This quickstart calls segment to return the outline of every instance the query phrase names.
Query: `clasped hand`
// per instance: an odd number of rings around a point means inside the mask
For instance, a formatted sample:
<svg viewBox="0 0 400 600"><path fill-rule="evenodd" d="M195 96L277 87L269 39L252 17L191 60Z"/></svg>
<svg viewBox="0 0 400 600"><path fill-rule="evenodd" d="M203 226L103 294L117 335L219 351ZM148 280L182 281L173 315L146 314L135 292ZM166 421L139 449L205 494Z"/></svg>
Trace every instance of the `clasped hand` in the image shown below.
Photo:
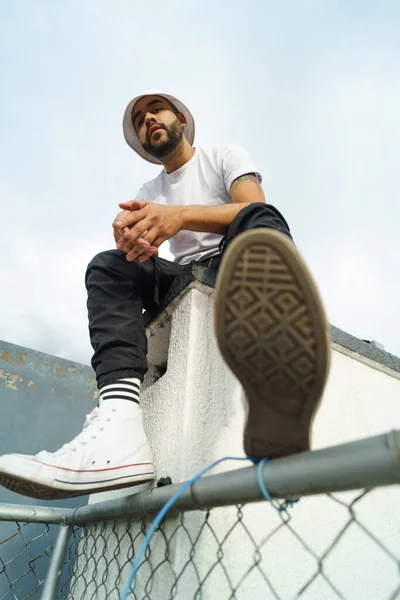
<svg viewBox="0 0 400 600"><path fill-rule="evenodd" d="M163 205L146 201L131 200L133 201L120 203L119 207L123 209L117 216L113 223L114 238L118 249L122 250L127 254L126 259L131 262L137 258L140 262L144 262L154 255L158 255L158 249L161 244L175 235L181 230L181 223L179 207Z"/></svg>

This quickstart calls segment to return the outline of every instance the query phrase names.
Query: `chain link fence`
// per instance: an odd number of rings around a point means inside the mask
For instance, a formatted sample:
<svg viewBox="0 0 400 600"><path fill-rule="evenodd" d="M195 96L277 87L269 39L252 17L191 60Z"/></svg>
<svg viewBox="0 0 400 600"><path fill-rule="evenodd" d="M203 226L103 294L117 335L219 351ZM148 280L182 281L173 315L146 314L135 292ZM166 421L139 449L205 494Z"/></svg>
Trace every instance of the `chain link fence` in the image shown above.
<svg viewBox="0 0 400 600"><path fill-rule="evenodd" d="M320 599L379 600L400 598L400 521L384 509L400 504L400 487L388 488L307 498L279 513L265 503L187 512L165 521L152 538L131 589L129 599L142 600L193 599L197 600L260 599ZM143 541L149 521L129 521L96 524L75 530L73 540L80 539L72 570L69 593L65 587L59 597L77 600L121 599L135 555Z"/></svg>
<svg viewBox="0 0 400 600"><path fill-rule="evenodd" d="M128 594L129 600L249 600L289 599L318 600L400 600L400 485L381 485L361 490L321 493L315 482L322 472L302 484L310 487L309 494L292 505L278 503L274 487L285 480L285 464L290 471L301 466L297 459L285 459L265 468L264 482L275 499L272 504L255 497L255 491L248 483L255 471L252 467L205 478L194 484L189 496L176 504L152 537ZM157 504L162 505L175 486L167 486L162 490L99 503L64 512L59 536L64 542L49 543L51 529L58 525L1 521L5 505L0 515L1 536L0 543L0 598L20 600L27 598L82 600L121 600L134 562L157 508L149 504L158 496ZM383 436L377 445L370 444L371 456L390 456L389 476L383 476L383 462L373 464L368 455L363 474L360 465L367 453L365 445L355 444L351 449L363 449L356 461L344 463L341 450L342 474L336 475L371 481L384 478L400 480L398 463ZM228 503L226 483L236 482L235 497L243 496L243 504ZM326 475L334 482L335 470L329 470L329 453L323 452ZM47 587L46 571L53 580L53 587ZM208 505L201 509L208 488ZM53 523L61 523L59 514L53 517ZM315 453L310 453L312 464L316 465ZM44 520L43 508L36 518ZM309 464L303 464L305 479ZM32 515L36 507L28 507Z"/></svg>
<svg viewBox="0 0 400 600"><path fill-rule="evenodd" d="M10 522L6 523L2 522L0 526L1 535L0 544L0 600L39 598L46 575L53 546L51 541L52 535L50 529L56 527L45 524Z"/></svg>
<svg viewBox="0 0 400 600"><path fill-rule="evenodd" d="M151 540L128 597L137 600L192 599L199 600L217 599L325 599L400 599L400 522L392 512L394 506L400 506L400 485L386 488L304 498L299 503L278 512L266 503L191 511L166 519ZM135 555L143 541L150 522L142 519L106 522L73 528L63 566L56 598L72 600L121 599ZM7 538L0 541L0 600L40 598L53 547L48 541L50 529L56 525L8 523L11 527Z"/></svg>

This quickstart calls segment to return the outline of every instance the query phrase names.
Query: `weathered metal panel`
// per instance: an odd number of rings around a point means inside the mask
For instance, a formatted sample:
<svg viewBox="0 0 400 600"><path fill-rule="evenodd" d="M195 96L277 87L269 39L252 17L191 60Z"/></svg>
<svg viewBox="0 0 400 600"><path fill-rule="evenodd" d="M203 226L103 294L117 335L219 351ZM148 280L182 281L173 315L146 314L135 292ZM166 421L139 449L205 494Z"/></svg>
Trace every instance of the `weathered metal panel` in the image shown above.
<svg viewBox="0 0 400 600"><path fill-rule="evenodd" d="M90 367L5 342L0 341L0 454L15 452L33 454L43 449L54 450L70 440L81 431L85 416L97 405L97 389L93 371ZM0 543L10 538L7 542L0 545L0 554L3 564L11 560L7 570L13 577L18 577L27 570L30 574L20 580L17 585L19 597L25 597L37 584L36 577L43 581L48 565L48 548L55 542L58 526L51 526L45 535L41 535L46 529L41 525L30 525L22 531L23 536L14 534L17 530L14 523L0 522ZM43 501L24 497L0 486L0 502L10 503L43 505L50 504ZM87 504L87 496L74 499L53 501L50 505L71 508ZM0 578L0 598L10 589L8 580L4 576ZM29 557L27 551L23 552L25 536L29 545ZM30 556L43 558L32 561ZM27 569L29 559L31 566ZM19 556L18 560L13 558Z"/></svg>
<svg viewBox="0 0 400 600"><path fill-rule="evenodd" d="M34 453L42 449L54 450L77 434L81 430L85 415L93 409L96 404L97 390L93 371L90 367L5 342L0 342L0 408L1 412L0 431L0 454L11 452ZM15 496L11 500L21 502L21 497ZM1 491L0 501L4 501Z"/></svg>

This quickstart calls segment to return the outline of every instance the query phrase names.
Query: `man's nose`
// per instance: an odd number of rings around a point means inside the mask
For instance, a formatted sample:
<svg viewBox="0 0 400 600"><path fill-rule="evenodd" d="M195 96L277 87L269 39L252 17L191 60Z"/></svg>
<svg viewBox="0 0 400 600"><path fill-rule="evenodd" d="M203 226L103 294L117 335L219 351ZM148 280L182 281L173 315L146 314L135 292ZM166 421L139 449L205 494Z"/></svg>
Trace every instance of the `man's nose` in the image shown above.
<svg viewBox="0 0 400 600"><path fill-rule="evenodd" d="M149 112L148 112L145 117L145 122L147 126L151 123L153 123L155 122L155 118L153 114Z"/></svg>

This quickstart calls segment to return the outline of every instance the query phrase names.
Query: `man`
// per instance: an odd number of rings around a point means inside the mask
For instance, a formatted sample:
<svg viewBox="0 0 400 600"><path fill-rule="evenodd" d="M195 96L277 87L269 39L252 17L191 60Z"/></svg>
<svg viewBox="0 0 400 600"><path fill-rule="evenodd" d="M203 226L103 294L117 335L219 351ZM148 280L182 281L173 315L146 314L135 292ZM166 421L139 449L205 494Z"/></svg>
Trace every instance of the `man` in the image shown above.
<svg viewBox="0 0 400 600"><path fill-rule="evenodd" d="M7 455L0 458L0 483L20 493L46 499L68 497L152 481L154 473L150 448L144 432L139 403L140 387L147 369L147 344L142 309L155 310L184 266L194 261L218 271L215 299L215 332L223 358L242 384L248 401L248 412L244 434L244 448L248 457L281 456L309 449L310 426L323 392L329 366L329 348L326 319L316 287L292 240L287 222L276 208L265 203L260 175L246 151L237 146L227 144L207 149L193 147L195 125L190 111L178 99L166 94L148 94L135 97L127 107L123 122L125 141L144 159L164 167L159 175L140 189L134 200L120 204L121 210L113 224L117 250L99 253L89 264L86 277L90 337L94 350L93 363L99 390L99 406L88 416L82 432L73 440L54 453L43 451L34 456ZM159 246L169 239L174 263L158 257Z"/></svg>

